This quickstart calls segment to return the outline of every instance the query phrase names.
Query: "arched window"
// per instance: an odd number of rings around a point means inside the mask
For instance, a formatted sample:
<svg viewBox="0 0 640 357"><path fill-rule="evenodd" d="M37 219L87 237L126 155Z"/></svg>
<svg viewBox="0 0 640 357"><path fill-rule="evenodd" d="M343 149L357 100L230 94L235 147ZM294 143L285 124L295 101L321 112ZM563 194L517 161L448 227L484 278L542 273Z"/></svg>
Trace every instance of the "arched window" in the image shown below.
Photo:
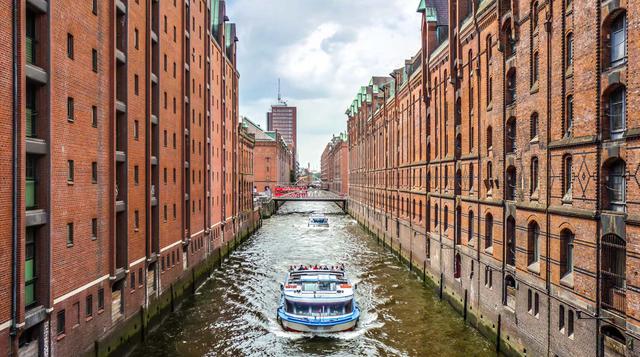
<svg viewBox="0 0 640 357"><path fill-rule="evenodd" d="M626 13L622 12L612 20L610 26L608 46L610 53L610 66L614 67L626 61L627 36L626 35Z"/></svg>
<svg viewBox="0 0 640 357"><path fill-rule="evenodd" d="M504 287L504 291L503 304L507 306L513 310L515 310L516 304L516 286L515 279L510 275L506 275L505 280Z"/></svg>
<svg viewBox="0 0 640 357"><path fill-rule="evenodd" d="M572 170L572 155L565 155L563 159L563 181L562 179L563 194L566 199L570 199L569 195L570 196L572 192L572 177L573 179Z"/></svg>
<svg viewBox="0 0 640 357"><path fill-rule="evenodd" d="M493 183L493 182L492 162L488 160L487 164L487 171L486 186L489 191L492 189Z"/></svg>
<svg viewBox="0 0 640 357"><path fill-rule="evenodd" d="M509 200L515 200L516 198L516 169L514 166L510 166L507 168L506 179L507 183L506 192L506 199Z"/></svg>
<svg viewBox="0 0 640 357"><path fill-rule="evenodd" d="M473 191L474 183L474 167L473 163L470 163L469 168L469 190L472 191Z"/></svg>
<svg viewBox="0 0 640 357"><path fill-rule="evenodd" d="M561 279L573 272L573 258L574 238L574 234L568 229L564 229L560 235L560 265Z"/></svg>
<svg viewBox="0 0 640 357"><path fill-rule="evenodd" d="M487 213L485 217L485 249L491 248L493 244L493 218L491 214Z"/></svg>
<svg viewBox="0 0 640 357"><path fill-rule="evenodd" d="M623 137L626 130L626 89L624 86L620 86L609 93L608 100L606 104L608 108L609 126L610 132L609 134L611 139L618 139Z"/></svg>
<svg viewBox="0 0 640 357"><path fill-rule="evenodd" d="M532 3L531 9L531 13L532 29L537 29L538 25L539 18L538 11L538 1L536 1Z"/></svg>
<svg viewBox="0 0 640 357"><path fill-rule="evenodd" d="M516 137L516 121L515 117L511 117L507 120L506 129L506 149L507 153L511 153L515 151L517 146Z"/></svg>
<svg viewBox="0 0 640 357"><path fill-rule="evenodd" d="M493 57L492 52L492 37L489 33L486 38L486 49L487 59L489 62L492 58Z"/></svg>
<svg viewBox="0 0 640 357"><path fill-rule="evenodd" d="M626 166L624 161L620 159L616 159L605 165L606 181L606 192L607 196L606 198L607 208L610 210L624 212L626 205L626 183L625 176Z"/></svg>
<svg viewBox="0 0 640 357"><path fill-rule="evenodd" d="M574 49L573 33L569 33L566 35L565 52L566 67L569 68L573 65Z"/></svg>
<svg viewBox="0 0 640 357"><path fill-rule="evenodd" d="M505 51L505 57L508 59L515 55L516 51L516 43L512 30L510 21L507 21L503 29L502 38L504 42L503 44Z"/></svg>
<svg viewBox="0 0 640 357"><path fill-rule="evenodd" d="M462 176L461 171L459 168L456 172L455 177L455 194L457 195L461 195L462 185Z"/></svg>
<svg viewBox="0 0 640 357"><path fill-rule="evenodd" d="M530 192L531 194L535 193L538 189L539 183L538 162L538 158L534 156L531 160L530 177L531 182L530 183Z"/></svg>
<svg viewBox="0 0 640 357"><path fill-rule="evenodd" d="M471 209L468 213L468 242L472 241L474 237L474 213Z"/></svg>
<svg viewBox="0 0 640 357"><path fill-rule="evenodd" d="M492 126L488 126L487 131L487 135L486 139L487 143L487 149L488 151L492 149L493 143L493 137Z"/></svg>
<svg viewBox="0 0 640 357"><path fill-rule="evenodd" d="M456 253L455 257L454 270L454 278L459 279L461 276L461 257L459 253Z"/></svg>
<svg viewBox="0 0 640 357"><path fill-rule="evenodd" d="M604 307L616 310L625 313L626 287L626 243L624 239L614 234L607 234L602 239L602 252L601 256L602 266L601 274L602 282L602 303Z"/></svg>
<svg viewBox="0 0 640 357"><path fill-rule="evenodd" d="M538 114L539 113L535 112L531 115L530 122L530 139L532 140L536 137L538 136Z"/></svg>
<svg viewBox="0 0 640 357"><path fill-rule="evenodd" d="M529 223L528 228L527 250L528 258L528 266L539 262L540 255L539 244L540 229L538 224L534 221Z"/></svg>
<svg viewBox="0 0 640 357"><path fill-rule="evenodd" d="M507 242L506 249L506 264L513 266L515 266L516 256L516 247L517 243L516 236L516 223L514 218L511 215L507 220L507 225L506 238Z"/></svg>

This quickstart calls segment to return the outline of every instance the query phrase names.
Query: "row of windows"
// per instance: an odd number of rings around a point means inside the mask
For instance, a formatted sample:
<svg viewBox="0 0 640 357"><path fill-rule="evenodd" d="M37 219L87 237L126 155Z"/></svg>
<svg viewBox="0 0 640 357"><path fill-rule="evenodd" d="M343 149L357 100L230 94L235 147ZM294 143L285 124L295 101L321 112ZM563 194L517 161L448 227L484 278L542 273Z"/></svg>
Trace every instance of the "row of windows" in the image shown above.
<svg viewBox="0 0 640 357"><path fill-rule="evenodd" d="M63 337L66 333L66 309L61 309L56 316L56 330L57 336ZM73 327L79 326L81 317L80 302L78 301L72 305L71 314L72 314L71 321L73 323ZM93 318L94 310L93 294L89 294L85 299L85 318L88 319ZM99 314L104 310L105 305L104 296L104 289L100 288L98 291L97 308Z"/></svg>

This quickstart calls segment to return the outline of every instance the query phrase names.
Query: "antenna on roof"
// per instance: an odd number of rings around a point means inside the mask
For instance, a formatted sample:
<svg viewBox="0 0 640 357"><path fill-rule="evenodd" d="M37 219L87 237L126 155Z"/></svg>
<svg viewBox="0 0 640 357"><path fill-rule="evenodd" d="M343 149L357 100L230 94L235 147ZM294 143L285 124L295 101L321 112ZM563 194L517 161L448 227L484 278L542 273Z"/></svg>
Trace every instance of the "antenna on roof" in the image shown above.
<svg viewBox="0 0 640 357"><path fill-rule="evenodd" d="M280 78L278 78L278 102L281 102L281 89Z"/></svg>

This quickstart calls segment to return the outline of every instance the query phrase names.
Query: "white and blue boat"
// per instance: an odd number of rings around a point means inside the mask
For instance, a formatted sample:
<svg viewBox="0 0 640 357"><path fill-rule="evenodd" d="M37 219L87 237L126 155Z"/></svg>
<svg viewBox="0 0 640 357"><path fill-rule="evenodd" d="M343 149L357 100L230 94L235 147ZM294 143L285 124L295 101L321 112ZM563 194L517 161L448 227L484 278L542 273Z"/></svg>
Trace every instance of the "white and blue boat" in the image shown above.
<svg viewBox="0 0 640 357"><path fill-rule="evenodd" d="M360 315L360 311L354 297L355 286L347 279L343 268L335 267L307 267L301 266L290 270L286 277L285 282L281 284L281 299L277 314L278 321L285 330L297 332L329 333L353 330L357 325Z"/></svg>
<svg viewBox="0 0 640 357"><path fill-rule="evenodd" d="M329 219L323 214L319 213L315 213L309 216L308 227L329 227Z"/></svg>

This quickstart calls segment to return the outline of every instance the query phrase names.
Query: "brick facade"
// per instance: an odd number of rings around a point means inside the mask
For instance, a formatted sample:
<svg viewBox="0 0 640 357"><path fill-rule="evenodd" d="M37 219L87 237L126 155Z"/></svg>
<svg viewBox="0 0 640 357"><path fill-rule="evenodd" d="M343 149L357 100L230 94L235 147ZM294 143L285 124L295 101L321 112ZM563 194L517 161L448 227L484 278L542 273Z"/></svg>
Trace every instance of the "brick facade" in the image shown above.
<svg viewBox="0 0 640 357"><path fill-rule="evenodd" d="M375 77L359 91L348 112L350 183L350 211L358 220L439 285L453 305L473 315L473 324L492 338L500 335L504 352L539 355L608 355L636 353L639 328L635 247L634 238L638 229L636 133L639 124L633 110L639 106L632 59L638 47L636 4L625 1L592 4L532 1L468 1L422 0L419 6L422 17L422 49L389 77Z"/></svg>
<svg viewBox="0 0 640 357"><path fill-rule="evenodd" d="M7 355L66 355L94 351L100 340L128 327L145 307L161 304L181 281L192 279L197 268L248 231L256 224L251 193L253 138L239 127L235 24L226 23L224 1L142 1L134 0L69 2L17 1L15 5L5 0L0 25L3 71L0 75L0 91L4 98L17 98L17 106L5 105L1 111L0 132L8 139L17 138L17 151L13 151L12 140L4 140L0 156L3 184L0 191L0 245L0 288L0 353ZM17 194L17 215L13 215L12 193ZM10 271L15 250L17 277ZM15 73L11 71L14 53L18 56ZM18 156L16 172L12 169L14 152ZM18 224L15 235L11 227L14 217ZM17 48L13 49L12 34L18 38ZM13 133L14 114L17 119L17 133ZM19 188L13 189L14 172ZM11 249L14 236L18 246Z"/></svg>
<svg viewBox="0 0 640 357"><path fill-rule="evenodd" d="M326 145L321 158L321 170L322 188L340 195L347 195L349 184L349 160L347 139L346 134L342 134L333 137L331 141Z"/></svg>
<svg viewBox="0 0 640 357"><path fill-rule="evenodd" d="M265 131L245 117L244 122L247 127L247 131L255 136L254 158L254 181L257 191L264 192L268 188L273 192L274 188L278 186L286 186L290 184L292 168L292 159L293 155L287 144L278 131Z"/></svg>

